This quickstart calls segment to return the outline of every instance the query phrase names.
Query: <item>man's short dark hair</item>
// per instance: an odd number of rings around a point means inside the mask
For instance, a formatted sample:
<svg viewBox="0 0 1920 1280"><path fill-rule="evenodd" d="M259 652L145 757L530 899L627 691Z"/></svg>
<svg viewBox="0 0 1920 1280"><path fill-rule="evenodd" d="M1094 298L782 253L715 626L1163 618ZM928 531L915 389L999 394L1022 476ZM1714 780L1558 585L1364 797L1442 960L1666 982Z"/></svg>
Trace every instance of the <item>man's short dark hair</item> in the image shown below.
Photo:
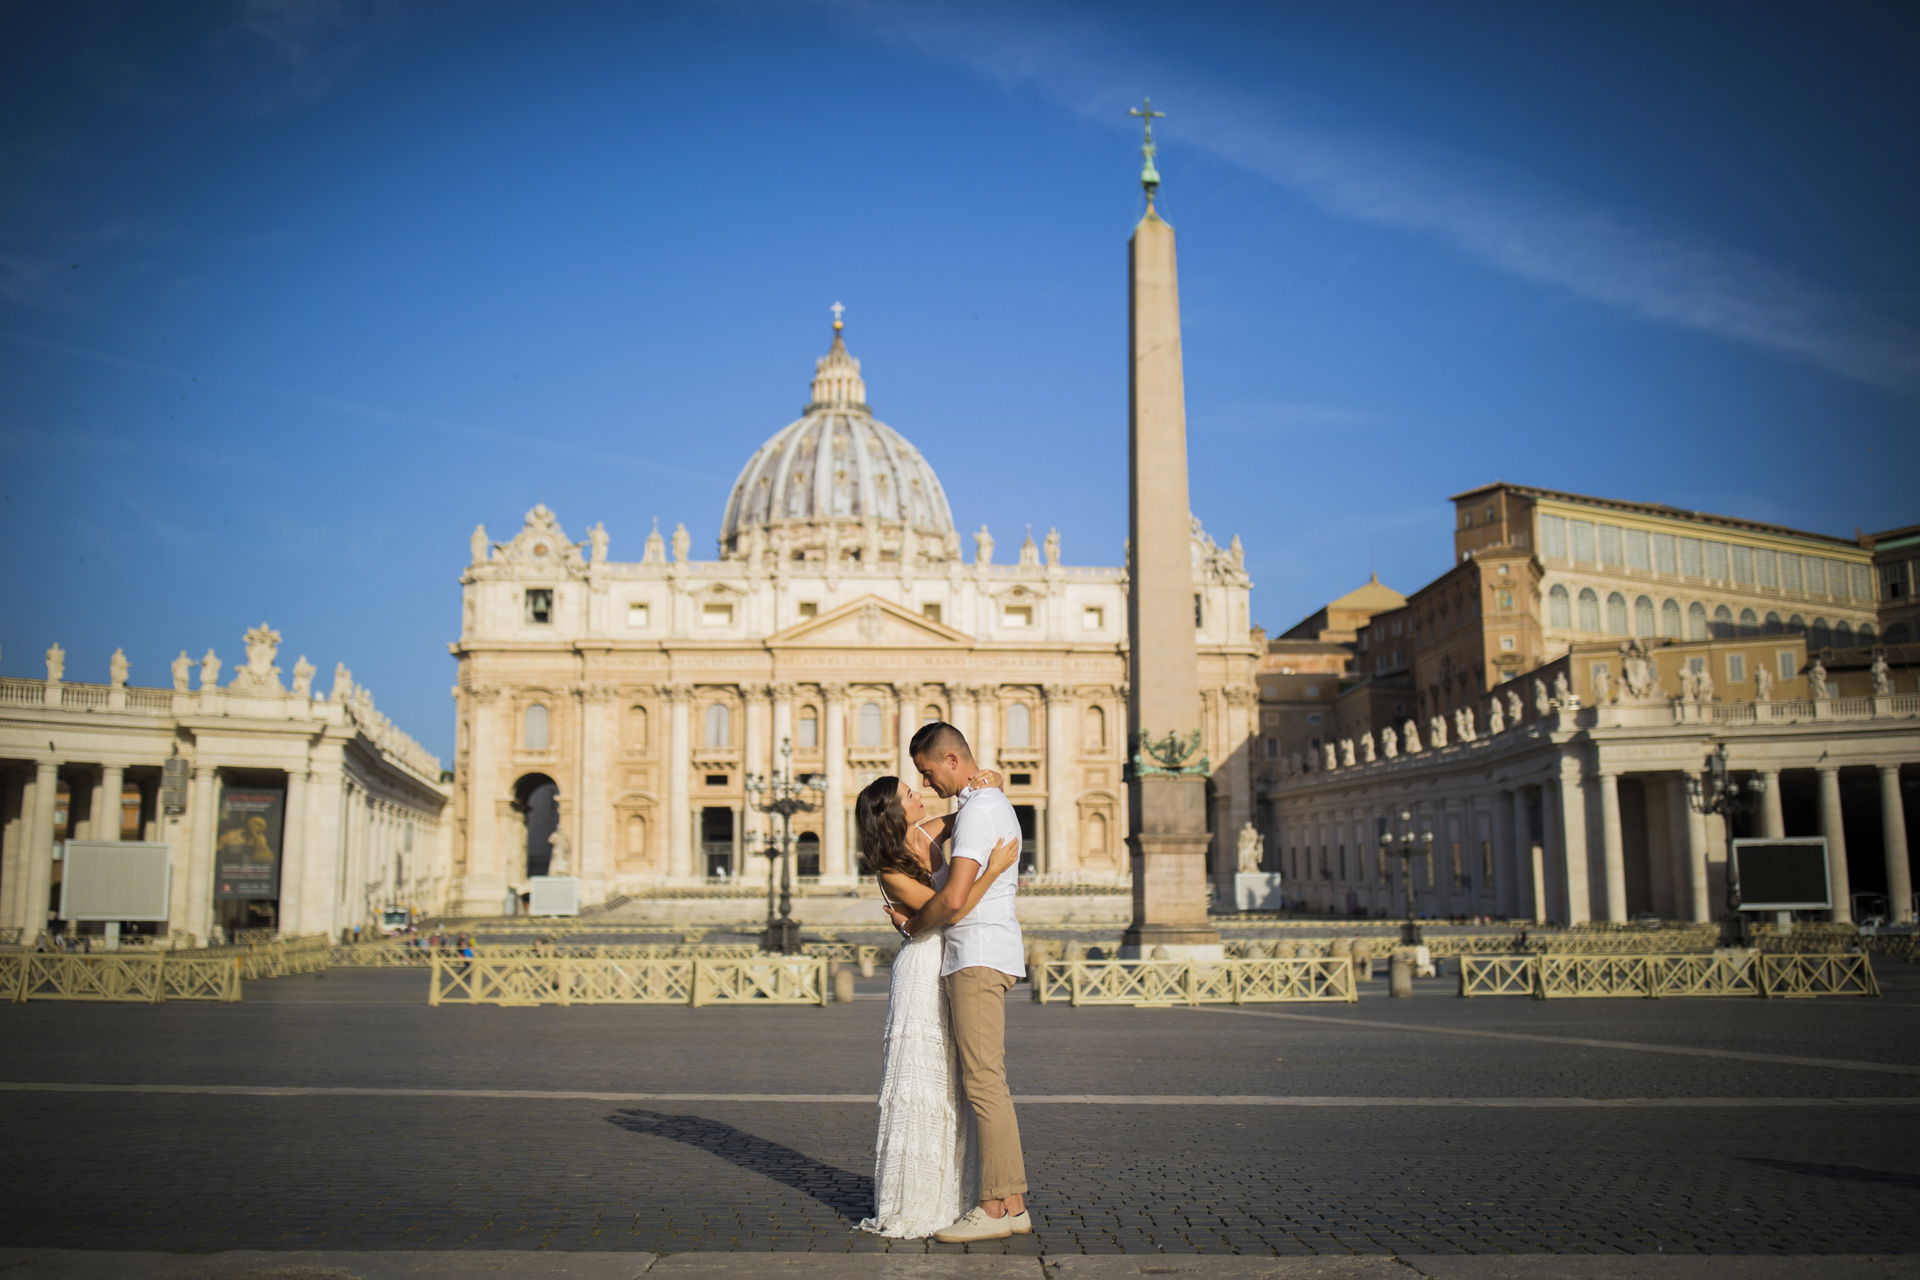
<svg viewBox="0 0 1920 1280"><path fill-rule="evenodd" d="M964 759L972 759L971 750L963 734L952 724L942 721L933 721L922 726L911 739L909 751L910 757L917 760L923 757L934 757L950 752Z"/></svg>

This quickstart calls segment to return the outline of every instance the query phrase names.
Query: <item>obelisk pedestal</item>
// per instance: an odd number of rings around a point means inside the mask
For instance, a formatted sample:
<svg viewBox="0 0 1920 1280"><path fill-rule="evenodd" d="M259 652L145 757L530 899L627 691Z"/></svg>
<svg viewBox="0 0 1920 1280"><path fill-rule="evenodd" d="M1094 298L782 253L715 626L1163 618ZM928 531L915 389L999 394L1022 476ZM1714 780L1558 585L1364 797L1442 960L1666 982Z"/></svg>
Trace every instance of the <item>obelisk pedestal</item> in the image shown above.
<svg viewBox="0 0 1920 1280"><path fill-rule="evenodd" d="M1193 600L1192 539L1174 233L1152 204L1160 177L1154 167L1150 102L1143 113L1147 124L1142 178L1149 204L1130 241L1130 535L1128 617L1130 649L1129 716L1129 796L1133 918L1121 941L1123 958L1219 959L1224 951L1208 917L1207 856L1211 844Z"/></svg>

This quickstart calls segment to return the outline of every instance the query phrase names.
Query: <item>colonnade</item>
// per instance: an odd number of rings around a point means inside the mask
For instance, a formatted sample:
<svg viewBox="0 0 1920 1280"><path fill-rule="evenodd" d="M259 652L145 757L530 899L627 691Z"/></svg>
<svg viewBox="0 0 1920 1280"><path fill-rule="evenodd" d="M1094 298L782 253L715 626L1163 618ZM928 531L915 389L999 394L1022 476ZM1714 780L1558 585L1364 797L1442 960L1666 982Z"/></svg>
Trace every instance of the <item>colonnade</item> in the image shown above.
<svg viewBox="0 0 1920 1280"><path fill-rule="evenodd" d="M1563 922L1625 922L1644 911L1664 918L1708 922L1725 911L1726 819L1698 812L1688 793L1688 773L1670 769L1590 768L1575 752L1563 752L1540 770L1496 779L1445 778L1438 794L1397 802L1410 788L1383 786L1282 799L1271 842L1279 845L1288 896L1315 909L1397 915L1404 910L1404 868L1395 857L1380 863L1379 833L1411 830L1428 855L1413 867L1416 911L1432 916L1493 916ZM1873 762L1876 777L1890 922L1911 923L1913 890L1899 762ZM1816 803L1809 834L1826 838L1833 921L1853 919L1839 762L1804 766L1815 775ZM1782 788L1782 766L1733 771L1739 785L1751 777L1761 784L1750 827L1759 837L1787 837Z"/></svg>

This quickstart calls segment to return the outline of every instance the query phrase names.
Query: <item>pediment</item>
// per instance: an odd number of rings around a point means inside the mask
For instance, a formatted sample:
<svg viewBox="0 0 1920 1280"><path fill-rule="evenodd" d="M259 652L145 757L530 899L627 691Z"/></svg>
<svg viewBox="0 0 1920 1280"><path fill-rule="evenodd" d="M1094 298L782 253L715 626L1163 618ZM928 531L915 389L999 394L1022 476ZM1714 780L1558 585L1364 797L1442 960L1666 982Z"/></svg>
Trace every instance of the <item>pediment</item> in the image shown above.
<svg viewBox="0 0 1920 1280"><path fill-rule="evenodd" d="M973 637L874 596L865 596L813 619L808 619L769 638L768 645L847 648L912 648L970 646Z"/></svg>

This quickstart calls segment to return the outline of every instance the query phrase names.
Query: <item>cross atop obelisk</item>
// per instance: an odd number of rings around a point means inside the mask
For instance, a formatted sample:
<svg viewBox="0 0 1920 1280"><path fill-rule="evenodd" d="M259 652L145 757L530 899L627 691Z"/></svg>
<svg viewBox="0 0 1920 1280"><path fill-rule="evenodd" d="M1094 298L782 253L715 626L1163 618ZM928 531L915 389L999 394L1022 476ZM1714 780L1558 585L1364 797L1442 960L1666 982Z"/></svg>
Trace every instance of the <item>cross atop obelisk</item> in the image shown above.
<svg viewBox="0 0 1920 1280"><path fill-rule="evenodd" d="M1151 131L1151 100L1129 113L1145 121L1143 184L1150 202L1130 241L1130 536L1128 614L1130 673L1128 701L1130 846L1134 912L1122 942L1124 957L1150 958L1161 947L1170 958L1211 959L1222 956L1219 933L1208 922L1207 854L1211 842L1207 793L1209 767L1203 733L1193 601L1195 592L1174 229L1158 215L1151 200L1158 182Z"/></svg>
<svg viewBox="0 0 1920 1280"><path fill-rule="evenodd" d="M1143 165L1140 179L1150 204L1161 180L1155 165L1157 150L1152 133L1152 121L1156 118L1165 118L1166 113L1152 110L1150 97L1143 97L1142 108L1129 108L1129 115L1143 120L1143 143L1142 147Z"/></svg>

